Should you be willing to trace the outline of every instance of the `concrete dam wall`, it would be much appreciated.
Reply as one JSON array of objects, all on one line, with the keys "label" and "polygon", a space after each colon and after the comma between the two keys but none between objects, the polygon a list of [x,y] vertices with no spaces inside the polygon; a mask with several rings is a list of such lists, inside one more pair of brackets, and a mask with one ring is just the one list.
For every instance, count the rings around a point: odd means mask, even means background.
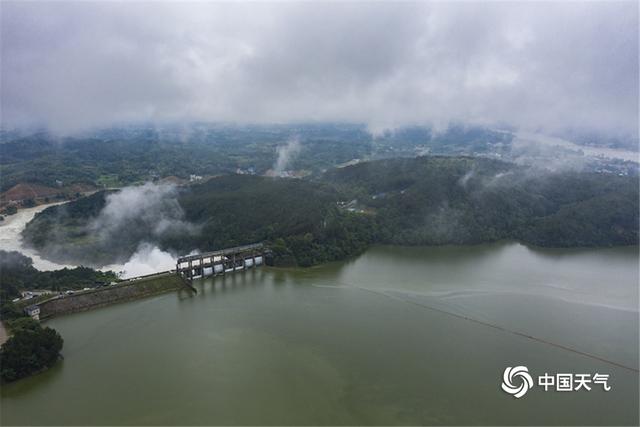
[{"label": "concrete dam wall", "polygon": [[122,282],[112,286],[52,299],[40,303],[40,318],[43,319],[55,316],[77,312],[112,304],[146,297],[166,292],[177,290],[186,287],[182,279],[174,273],[162,273],[151,276]]}]

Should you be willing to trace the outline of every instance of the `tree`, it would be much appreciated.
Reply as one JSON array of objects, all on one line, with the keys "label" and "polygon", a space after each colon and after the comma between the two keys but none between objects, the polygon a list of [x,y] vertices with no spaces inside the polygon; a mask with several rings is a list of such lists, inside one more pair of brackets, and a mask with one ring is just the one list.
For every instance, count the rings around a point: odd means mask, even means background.
[{"label": "tree", "polygon": [[7,325],[12,332],[16,333],[19,331],[31,331],[35,332],[41,329],[40,323],[34,319],[30,317],[26,316],[21,317],[17,318],[7,321]]},{"label": "tree", "polygon": [[37,327],[26,319],[22,328],[16,329],[13,336],[0,348],[0,377],[5,381],[13,381],[36,373],[53,366],[60,356],[60,351],[63,345],[63,339],[57,331],[48,327],[42,328],[36,321]]},{"label": "tree", "polygon": [[0,308],[0,320],[7,321],[17,319],[26,315],[20,310],[10,301],[7,302],[3,302]]},{"label": "tree", "polygon": [[35,200],[33,198],[29,198],[22,201],[22,206],[27,208],[36,206]]}]

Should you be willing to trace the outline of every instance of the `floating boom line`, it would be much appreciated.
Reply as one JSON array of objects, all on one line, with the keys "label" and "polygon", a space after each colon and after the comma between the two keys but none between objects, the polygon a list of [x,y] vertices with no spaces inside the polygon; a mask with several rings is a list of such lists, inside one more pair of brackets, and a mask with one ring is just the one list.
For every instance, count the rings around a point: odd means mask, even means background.
[{"label": "floating boom line", "polygon": [[531,335],[504,327],[496,324],[480,320],[427,305],[419,302],[406,299],[391,295],[386,292],[348,284],[341,282],[335,282],[350,288],[368,292],[378,295],[397,300],[408,304],[412,304],[417,306],[466,321],[471,322],[530,340],[557,348],[566,351],[596,360],[608,364],[637,373],[640,372],[638,368],[631,367],[602,357],[547,340]]}]

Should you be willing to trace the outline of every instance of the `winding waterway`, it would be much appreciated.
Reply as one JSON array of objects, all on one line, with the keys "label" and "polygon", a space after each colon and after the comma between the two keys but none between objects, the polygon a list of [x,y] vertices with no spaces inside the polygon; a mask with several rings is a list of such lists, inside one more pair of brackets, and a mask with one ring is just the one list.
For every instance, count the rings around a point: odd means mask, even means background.
[{"label": "winding waterway", "polygon": [[40,270],[52,270],[70,267],[69,265],[58,264],[42,258],[37,252],[24,244],[21,234],[25,227],[35,216],[38,213],[49,207],[61,203],[53,203],[55,204],[42,205],[30,208],[20,209],[16,214],[5,217],[4,221],[0,222],[0,249],[7,251],[17,251],[31,258],[32,258],[34,267]]},{"label": "winding waterway", "polygon": [[[415,248],[375,247],[356,259],[309,269],[260,269],[197,282],[198,294],[174,293],[55,319],[47,323],[61,332],[65,340],[64,360],[48,372],[2,387],[2,425],[198,425],[209,424],[240,425],[485,424],[621,425],[638,423],[638,371],[638,355],[638,248],[586,250],[534,250],[514,242],[470,247]],[[535,387],[519,400],[501,391],[500,384],[505,367],[524,364],[534,377],[546,373],[609,373],[611,392],[594,385],[592,391],[556,392]]]},{"label": "winding waterway", "polygon": [[[31,258],[36,269],[43,271],[77,267],[75,265],[67,265],[54,262],[44,258],[34,249],[24,243],[21,233],[29,222],[40,212],[52,206],[67,202],[61,202],[33,207],[19,210],[16,214],[5,217],[4,221],[0,222],[0,250],[11,251],[17,251]],[[98,269],[105,271],[111,270],[117,273],[123,278],[134,277],[174,269],[176,256],[163,251],[149,244],[141,244],[138,249],[127,262],[120,264],[112,264],[104,266]]]}]

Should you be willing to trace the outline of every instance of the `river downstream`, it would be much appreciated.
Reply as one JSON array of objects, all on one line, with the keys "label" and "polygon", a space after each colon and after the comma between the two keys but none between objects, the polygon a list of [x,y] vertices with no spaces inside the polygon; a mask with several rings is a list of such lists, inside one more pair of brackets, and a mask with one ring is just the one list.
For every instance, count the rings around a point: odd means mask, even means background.
[{"label": "river downstream", "polygon": [[34,218],[36,214],[51,206],[58,204],[54,204],[42,205],[30,208],[20,209],[16,214],[12,215],[6,216],[4,221],[0,222],[0,249],[7,251],[17,251],[33,259],[33,266],[39,270],[54,270],[72,266],[52,262],[43,258],[35,251],[24,244],[21,234],[27,223]]},{"label": "river downstream", "polygon": [[[416,248],[374,247],[355,260],[307,269],[261,269],[195,282],[199,294],[174,293],[54,319],[47,324],[59,330],[65,340],[64,361],[48,372],[2,387],[2,425],[35,425],[205,425],[293,424],[297,425],[536,424],[638,424],[638,372],[618,366],[638,367],[638,248],[586,250],[533,250],[515,242],[467,247]],[[532,375],[561,372],[610,374],[611,392],[595,385],[591,391],[558,392],[535,387],[519,400],[499,388],[506,366],[526,365]]]},{"label": "river downstream", "polygon": [[[4,221],[0,223],[0,250],[11,251],[17,251],[31,258],[36,269],[43,271],[55,270],[65,268],[73,268],[77,266],[57,263],[41,257],[39,253],[24,243],[21,234],[29,222],[40,212],[50,207],[62,203],[53,203],[19,210],[16,214],[5,217]],[[127,278],[156,273],[160,271],[166,271],[175,267],[176,256],[163,251],[149,244],[141,244],[138,249],[127,262],[120,264],[111,264],[97,268],[103,271],[113,270],[122,278]]]}]

